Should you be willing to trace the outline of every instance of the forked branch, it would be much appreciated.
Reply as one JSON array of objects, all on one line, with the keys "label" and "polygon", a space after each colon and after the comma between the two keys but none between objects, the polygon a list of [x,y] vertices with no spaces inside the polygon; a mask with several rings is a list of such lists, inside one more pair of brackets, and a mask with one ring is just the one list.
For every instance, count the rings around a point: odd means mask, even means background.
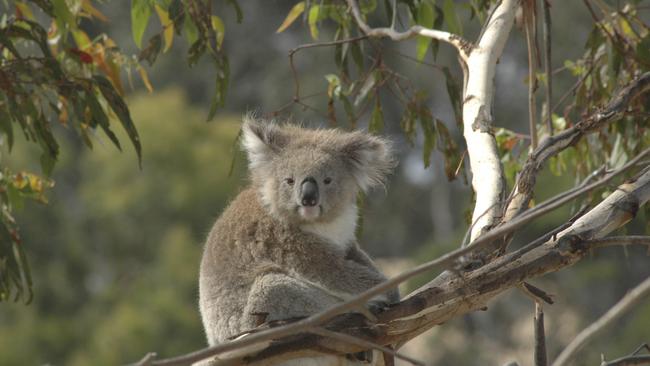
[{"label": "forked branch", "polygon": [[444,31],[426,28],[419,25],[415,25],[403,32],[396,31],[394,28],[383,27],[379,28],[373,28],[368,25],[363,18],[356,0],[347,0],[348,5],[356,22],[359,27],[367,36],[377,38],[389,38],[395,41],[399,41],[411,38],[418,35],[445,42],[455,47],[459,53],[461,59],[466,60],[472,49],[471,43],[461,37],[461,36]]}]

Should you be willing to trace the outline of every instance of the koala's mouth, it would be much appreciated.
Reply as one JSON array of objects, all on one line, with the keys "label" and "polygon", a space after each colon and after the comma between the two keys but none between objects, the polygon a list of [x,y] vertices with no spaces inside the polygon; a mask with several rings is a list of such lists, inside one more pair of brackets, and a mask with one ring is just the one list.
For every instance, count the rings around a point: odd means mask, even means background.
[{"label": "koala's mouth", "polygon": [[322,207],[321,205],[313,206],[304,206],[300,205],[302,206],[298,206],[298,213],[300,217],[308,221],[312,221],[319,218],[321,216],[322,212]]}]

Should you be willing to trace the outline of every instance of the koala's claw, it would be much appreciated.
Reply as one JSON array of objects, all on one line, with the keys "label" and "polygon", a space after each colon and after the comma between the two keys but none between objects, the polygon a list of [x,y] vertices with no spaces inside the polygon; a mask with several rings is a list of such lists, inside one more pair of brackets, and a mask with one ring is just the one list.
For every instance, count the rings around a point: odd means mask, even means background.
[{"label": "koala's claw", "polygon": [[373,300],[369,302],[368,301],[367,306],[368,310],[373,313],[379,313],[389,309],[390,305],[387,301],[381,300]]},{"label": "koala's claw", "polygon": [[356,361],[363,363],[372,363],[373,359],[373,354],[372,350],[368,350],[368,351],[357,352],[357,353],[347,355],[347,358]]}]

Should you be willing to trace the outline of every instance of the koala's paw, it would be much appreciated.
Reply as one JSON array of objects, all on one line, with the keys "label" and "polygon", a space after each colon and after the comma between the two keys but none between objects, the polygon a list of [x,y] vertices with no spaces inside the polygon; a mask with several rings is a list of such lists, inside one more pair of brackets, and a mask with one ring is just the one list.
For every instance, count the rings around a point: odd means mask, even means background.
[{"label": "koala's paw", "polygon": [[386,310],[390,307],[390,303],[385,299],[376,299],[369,301],[366,306],[370,312],[374,314],[382,312]]}]

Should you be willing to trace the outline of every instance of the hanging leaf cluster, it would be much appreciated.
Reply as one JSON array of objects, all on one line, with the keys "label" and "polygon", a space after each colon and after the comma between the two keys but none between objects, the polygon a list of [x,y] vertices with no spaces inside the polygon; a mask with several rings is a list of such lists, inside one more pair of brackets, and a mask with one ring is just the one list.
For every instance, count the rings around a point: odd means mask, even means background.
[{"label": "hanging leaf cluster", "polygon": [[[27,172],[12,172],[0,161],[0,301],[9,299],[30,301],[31,297],[31,278],[18,228],[12,212],[21,208],[26,198],[46,203],[45,190],[53,185],[49,177],[59,156],[59,140],[56,135],[57,126],[73,130],[90,149],[102,134],[120,151],[123,143],[114,132],[117,127],[124,130],[140,162],[142,154],[140,138],[126,102],[122,75],[125,70],[129,84],[133,86],[132,73],[136,70],[145,87],[151,92],[153,88],[143,63],[153,66],[161,53],[167,52],[173,45],[175,36],[184,36],[189,44],[188,62],[191,67],[206,53],[215,66],[215,94],[208,116],[211,120],[218,108],[224,105],[229,77],[228,59],[223,49],[225,26],[221,18],[211,12],[212,2],[201,0],[131,0],[131,15],[133,40],[140,50],[138,55],[126,55],[107,34],[89,35],[84,25],[89,22],[107,22],[107,17],[89,0],[5,1],[5,10],[0,18],[0,141],[11,152],[17,132],[23,134],[26,141],[40,147],[41,176]],[[154,35],[145,40],[152,14],[158,18],[159,28]],[[242,13],[236,0],[227,0],[228,4],[234,9],[237,20],[241,21]]]}]

